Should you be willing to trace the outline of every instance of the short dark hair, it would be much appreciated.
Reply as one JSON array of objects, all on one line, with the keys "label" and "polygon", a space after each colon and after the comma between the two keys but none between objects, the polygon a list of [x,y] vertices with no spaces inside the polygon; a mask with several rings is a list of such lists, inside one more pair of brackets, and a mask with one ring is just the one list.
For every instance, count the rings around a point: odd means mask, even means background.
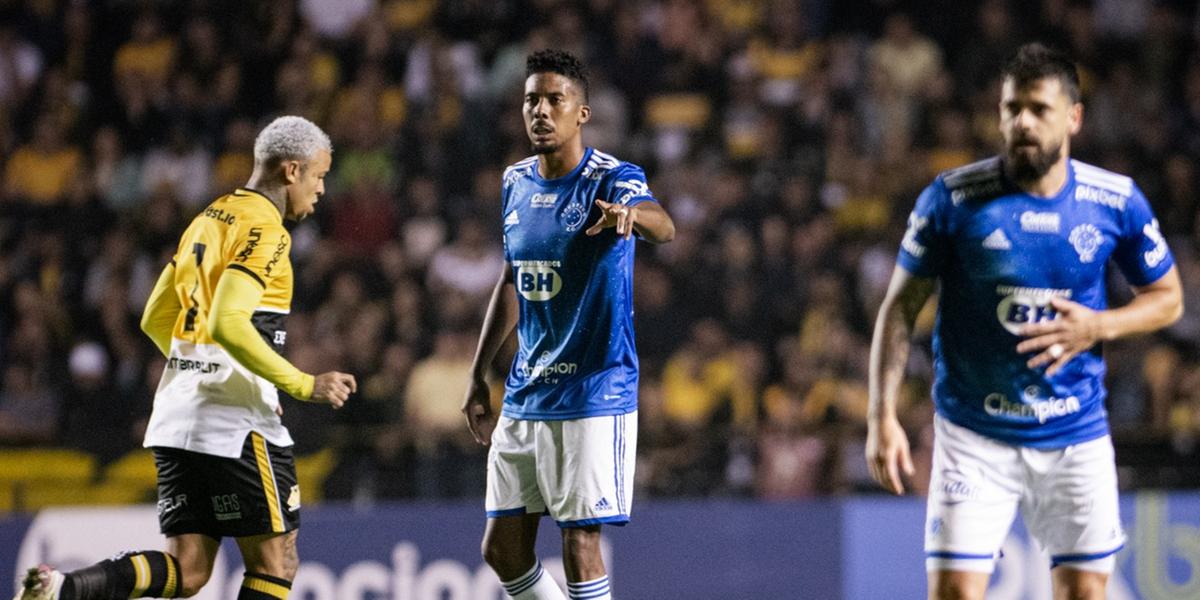
[{"label": "short dark hair", "polygon": [[1063,90],[1069,97],[1073,103],[1081,100],[1080,81],[1076,65],[1064,52],[1048,47],[1040,43],[1034,42],[1021,46],[1013,58],[1007,63],[1002,72],[1005,78],[1011,78],[1018,87],[1024,86],[1046,77],[1055,77],[1060,80]]},{"label": "short dark hair", "polygon": [[581,89],[584,101],[588,101],[589,91],[589,84],[586,70],[582,62],[569,52],[555,49],[543,49],[530,54],[526,61],[526,77],[539,73],[553,72],[562,75],[576,82]]}]

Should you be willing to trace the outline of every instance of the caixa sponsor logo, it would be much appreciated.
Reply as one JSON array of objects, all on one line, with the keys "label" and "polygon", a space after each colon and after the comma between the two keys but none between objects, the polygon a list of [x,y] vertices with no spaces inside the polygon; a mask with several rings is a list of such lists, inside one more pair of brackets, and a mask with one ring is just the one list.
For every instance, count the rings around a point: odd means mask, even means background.
[{"label": "caixa sponsor logo", "polygon": [[1081,404],[1078,398],[1074,396],[1063,398],[1052,397],[1044,400],[1037,400],[1026,402],[1012,402],[1004,394],[992,393],[984,398],[984,409],[990,416],[1003,418],[1016,419],[1036,418],[1039,423],[1046,423],[1049,419],[1061,417],[1076,413],[1081,410]]},{"label": "caixa sponsor logo", "polygon": [[513,261],[517,269],[515,284],[518,292],[526,299],[532,301],[548,301],[558,294],[563,285],[561,277],[555,268],[561,266],[560,261]]},{"label": "caixa sponsor logo", "polygon": [[1055,320],[1058,316],[1057,310],[1050,304],[1050,300],[1055,297],[1070,298],[1071,289],[1030,288],[1010,286],[998,286],[997,293],[1003,296],[997,304],[996,314],[1000,323],[1006,330],[1018,336],[1022,327],[1028,324]]}]

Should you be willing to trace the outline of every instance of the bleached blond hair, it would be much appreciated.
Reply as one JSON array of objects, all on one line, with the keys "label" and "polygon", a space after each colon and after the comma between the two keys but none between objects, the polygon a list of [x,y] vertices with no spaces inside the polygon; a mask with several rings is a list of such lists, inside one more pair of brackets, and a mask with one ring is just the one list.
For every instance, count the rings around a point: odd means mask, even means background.
[{"label": "bleached blond hair", "polygon": [[287,115],[276,118],[259,133],[254,143],[254,156],[256,165],[268,165],[290,160],[307,161],[315,156],[321,149],[332,153],[332,144],[328,135],[316,124],[300,116]]}]

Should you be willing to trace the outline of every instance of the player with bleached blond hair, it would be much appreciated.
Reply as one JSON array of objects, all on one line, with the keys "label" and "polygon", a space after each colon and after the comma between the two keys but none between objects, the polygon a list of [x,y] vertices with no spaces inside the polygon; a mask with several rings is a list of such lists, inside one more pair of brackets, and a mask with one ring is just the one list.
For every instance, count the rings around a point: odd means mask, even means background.
[{"label": "player with bleached blond hair", "polygon": [[45,565],[30,569],[15,600],[110,600],[116,598],[172,598],[193,596],[209,581],[222,537],[236,537],[246,569],[238,600],[286,599],[299,564],[296,546],[300,503],[290,436],[280,419],[279,389],[297,399],[341,407],[357,387],[353,375],[332,371],[313,376],[299,370],[279,354],[286,340],[285,320],[292,300],[293,274],[289,256],[291,239],[283,221],[299,221],[313,212],[332,161],[330,138],[316,125],[302,117],[283,116],[263,128],[254,144],[255,166],[247,185],[217,199],[197,215],[183,234],[174,258],[163,270],[145,308],[141,326],[167,359],[144,442],[154,453],[158,475],[158,517],[168,550],[130,552],[66,574]]}]

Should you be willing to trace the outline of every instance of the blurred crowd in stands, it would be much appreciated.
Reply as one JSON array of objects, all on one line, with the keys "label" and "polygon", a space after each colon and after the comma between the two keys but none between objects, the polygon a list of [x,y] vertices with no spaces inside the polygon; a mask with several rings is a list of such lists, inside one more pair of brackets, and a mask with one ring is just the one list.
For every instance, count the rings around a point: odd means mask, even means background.
[{"label": "blurred crowd in stands", "polygon": [[[325,498],[357,501],[482,496],[485,451],[470,440],[459,407],[487,298],[502,266],[499,185],[503,167],[530,154],[519,110],[526,53],[546,46],[570,49],[590,65],[592,118],[584,142],[647,168],[652,189],[676,219],[678,237],[671,245],[638,247],[635,320],[642,366],[638,482],[641,497],[727,495],[791,498],[871,489],[862,456],[869,337],[915,195],[939,172],[997,151],[998,68],[1020,43],[1037,39],[1068,50],[1082,66],[1086,125],[1071,147],[1076,157],[1134,177],[1153,205],[1179,262],[1189,309],[1182,322],[1162,334],[1108,345],[1111,414],[1124,485],[1200,486],[1196,445],[1200,439],[1200,19],[1193,2],[1144,0],[842,0],[214,0],[142,1],[0,0],[0,441],[5,446],[74,446],[110,461],[138,448],[164,360],[137,328],[142,305],[187,222],[212,199],[247,181],[256,131],[276,114],[303,114],[327,129],[335,143],[334,166],[316,216],[292,228],[297,279],[286,354],[303,370],[349,370],[359,377],[359,392],[343,411],[285,400],[285,415],[300,454],[334,447],[339,461],[324,485]],[[931,438],[928,343],[914,353],[903,417],[926,476]],[[1113,302],[1125,302],[1128,288],[1114,275]],[[921,336],[927,340],[933,307],[926,307]],[[506,366],[497,364],[497,399]]]}]

